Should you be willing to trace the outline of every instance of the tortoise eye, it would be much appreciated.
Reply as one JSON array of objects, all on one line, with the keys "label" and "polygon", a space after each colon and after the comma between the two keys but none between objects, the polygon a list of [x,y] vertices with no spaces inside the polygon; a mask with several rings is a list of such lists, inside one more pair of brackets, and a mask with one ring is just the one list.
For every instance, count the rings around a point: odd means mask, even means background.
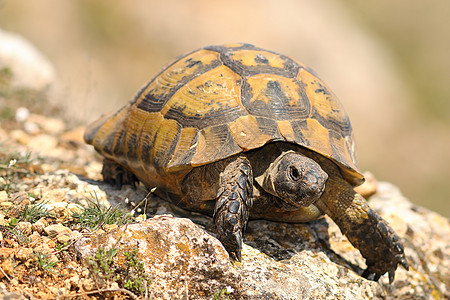
[{"label": "tortoise eye", "polygon": [[298,181],[302,177],[300,171],[294,166],[289,166],[288,171],[288,175],[290,179],[294,181]]}]

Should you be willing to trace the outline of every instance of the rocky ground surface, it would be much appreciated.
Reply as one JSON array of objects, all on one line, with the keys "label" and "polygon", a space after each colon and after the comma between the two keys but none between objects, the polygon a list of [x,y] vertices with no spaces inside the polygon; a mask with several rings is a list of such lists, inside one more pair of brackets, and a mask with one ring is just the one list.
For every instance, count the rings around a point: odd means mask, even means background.
[{"label": "rocky ground surface", "polygon": [[24,109],[18,109],[14,119],[2,120],[0,163],[1,180],[0,203],[0,290],[18,298],[81,298],[85,296],[96,298],[121,298],[146,297],[160,299],[317,299],[325,298],[356,299],[439,299],[449,297],[450,275],[450,221],[435,213],[413,205],[392,184],[381,182],[375,195],[371,197],[370,203],[392,226],[403,240],[411,270],[397,269],[395,282],[391,286],[385,276],[378,283],[360,278],[365,262],[328,217],[306,224],[288,224],[257,220],[249,222],[243,253],[243,261],[233,263],[219,241],[215,238],[213,225],[209,217],[181,210],[155,197],[141,185],[136,191],[126,187],[119,191],[100,181],[101,160],[81,139],[83,128],[68,129],[61,120],[31,113],[23,120],[16,116]]},{"label": "rocky ground surface", "polygon": [[410,203],[393,184],[382,182],[378,184],[377,193],[370,198],[370,205],[389,222],[402,239],[411,270],[398,269],[393,284],[384,276],[377,282],[369,281],[361,277],[365,264],[360,254],[340,232],[337,226],[327,217],[305,224],[288,224],[257,220],[249,221],[241,262],[232,262],[215,235],[211,218],[179,209],[153,196],[151,192],[139,185],[136,191],[126,187],[119,191],[101,182],[101,159],[82,139],[83,127],[69,126],[68,122],[52,116],[59,110],[46,103],[44,92],[25,89],[12,89],[7,85],[14,73],[3,66],[0,73],[0,292],[4,299],[135,299],[139,298],[162,299],[429,299],[450,299],[450,225],[448,219]]}]

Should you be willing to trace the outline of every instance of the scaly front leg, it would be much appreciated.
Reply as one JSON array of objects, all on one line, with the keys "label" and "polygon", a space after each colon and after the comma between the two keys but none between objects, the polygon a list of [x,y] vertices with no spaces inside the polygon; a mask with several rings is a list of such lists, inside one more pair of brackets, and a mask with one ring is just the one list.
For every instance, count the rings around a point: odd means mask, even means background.
[{"label": "scaly front leg", "polygon": [[232,258],[236,259],[240,261],[241,257],[243,234],[245,230],[249,214],[249,210],[252,205],[253,188],[252,181],[253,179],[251,166],[247,158],[241,156],[229,164],[220,175],[220,187],[217,194],[217,198],[214,213],[214,219],[216,226],[218,237]]},{"label": "scaly front leg", "polygon": [[377,281],[383,274],[388,273],[390,282],[394,281],[394,275],[397,268],[398,264],[402,265],[407,271],[409,267],[404,252],[404,248],[400,241],[398,236],[384,219],[383,219],[373,210],[369,206],[363,197],[356,193],[348,183],[341,178],[329,178],[325,192],[316,204],[323,212],[330,216],[348,238],[353,245],[358,249],[366,260],[367,267],[362,276],[371,280]]}]

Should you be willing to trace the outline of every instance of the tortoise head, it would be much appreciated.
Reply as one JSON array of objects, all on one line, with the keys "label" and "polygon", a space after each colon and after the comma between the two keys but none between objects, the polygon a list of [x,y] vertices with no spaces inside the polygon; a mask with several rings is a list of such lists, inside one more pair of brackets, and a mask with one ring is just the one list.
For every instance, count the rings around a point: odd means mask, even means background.
[{"label": "tortoise head", "polygon": [[323,193],[328,175],[320,166],[317,162],[301,154],[291,151],[287,151],[278,156],[270,165],[264,173],[260,177],[256,179],[266,192],[276,196],[286,202],[297,207],[301,206],[306,207],[318,200]]}]

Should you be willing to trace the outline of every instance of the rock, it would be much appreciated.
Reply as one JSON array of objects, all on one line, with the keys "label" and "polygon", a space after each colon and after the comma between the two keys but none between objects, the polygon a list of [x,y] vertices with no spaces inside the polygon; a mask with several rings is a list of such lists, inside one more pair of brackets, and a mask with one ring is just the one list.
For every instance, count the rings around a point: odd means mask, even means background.
[{"label": "rock", "polygon": [[19,107],[16,111],[15,116],[15,120],[18,122],[23,122],[27,120],[30,114],[30,112],[28,108],[24,107]]},{"label": "rock", "polygon": [[68,236],[70,241],[75,241],[81,239],[83,236],[83,234],[76,230],[73,230],[69,236]]},{"label": "rock", "polygon": [[30,181],[33,186],[30,190],[30,192],[41,195],[46,207],[50,210],[60,207],[65,207],[69,213],[79,211],[81,206],[87,206],[88,200],[93,201],[98,201],[101,206],[106,207],[110,206],[105,192],[100,189],[99,186],[85,180],[81,180],[78,176],[66,170],[61,170],[44,174]]},{"label": "rock", "polygon": [[30,205],[31,203],[30,196],[25,192],[17,192],[11,195],[10,194],[9,200],[15,205],[21,206],[24,205]]},{"label": "rock", "polygon": [[0,30],[0,70],[4,72],[8,72],[11,77],[10,80],[10,86],[19,89],[24,88],[38,90],[43,90],[55,81],[55,73],[54,68],[42,54],[29,42],[19,35]]},{"label": "rock", "polygon": [[17,223],[16,228],[18,230],[23,234],[28,235],[32,232],[32,224],[29,222],[22,221]]},{"label": "rock", "polygon": [[[24,296],[18,293],[14,292],[9,292],[6,287],[3,283],[0,283],[0,299],[5,300],[24,300],[28,299]],[[2,276],[1,274],[0,276]]]},{"label": "rock", "polygon": [[62,234],[66,235],[70,235],[72,231],[72,230],[65,226],[61,224],[53,224],[44,228],[44,231],[47,235],[52,236],[57,236]]},{"label": "rock", "polygon": [[[358,250],[352,246],[328,216],[306,224],[288,224],[252,219],[248,224],[243,247],[242,262],[232,262],[219,241],[214,237],[215,231],[212,218],[183,210],[154,196],[140,184],[135,191],[126,185],[120,191],[101,182],[101,165],[89,151],[85,151],[79,140],[80,130],[62,140],[59,129],[50,135],[42,125],[38,134],[25,134],[29,140],[23,143],[39,147],[48,137],[56,139],[56,150],[44,154],[51,163],[42,165],[43,172],[37,172],[20,179],[14,194],[2,193],[0,224],[7,225],[11,208],[30,205],[35,201],[30,195],[35,194],[51,214],[31,225],[32,232],[27,247],[50,256],[51,260],[62,264],[68,252],[76,251],[81,260],[64,265],[59,275],[66,274],[63,280],[47,291],[47,296],[56,293],[56,286],[72,294],[94,287],[99,282],[92,281],[93,271],[78,264],[96,253],[99,247],[118,249],[113,265],[119,274],[127,260],[125,253],[133,249],[138,249],[137,257],[143,264],[146,276],[150,279],[149,296],[158,299],[184,298],[197,299],[369,299],[431,299],[450,298],[450,227],[448,219],[410,203],[395,186],[382,181],[366,187],[366,194],[376,193],[369,199],[370,205],[386,219],[402,239],[411,270],[397,269],[395,281],[390,285],[385,275],[377,283],[360,277],[365,267],[365,262]],[[102,231],[91,232],[87,236],[61,225],[48,225],[57,223],[72,226],[73,212],[79,212],[92,201],[105,208],[121,204],[140,213],[141,222],[124,226],[105,225]],[[8,269],[8,261],[20,262],[26,259],[27,253],[16,252],[23,246],[12,240],[13,249],[0,247],[0,261]],[[85,168],[88,179],[70,172],[56,161]],[[27,291],[36,297],[43,286],[32,282]],[[55,249],[56,245],[66,243],[62,251]],[[10,277],[16,281],[16,268]],[[5,242],[9,239],[8,232],[4,230]],[[124,284],[118,281],[115,285],[123,288]],[[23,228],[29,228],[29,224],[23,224]],[[104,288],[113,287],[113,282]],[[71,241],[77,241],[73,248]],[[82,229],[75,224],[74,229]]]},{"label": "rock", "polygon": [[44,134],[39,134],[29,141],[27,145],[32,152],[44,156],[56,155],[54,154],[63,150],[61,149],[56,147],[58,143],[57,139],[54,137],[50,135]]},{"label": "rock", "polygon": [[16,130],[12,130],[10,133],[10,137],[19,143],[23,145],[27,145],[30,141],[30,137],[25,131],[18,129]]},{"label": "rock", "polygon": [[46,218],[41,218],[33,224],[32,225],[32,230],[41,234],[44,232],[44,228],[48,226],[48,224],[47,220],[44,219]]},{"label": "rock", "polygon": [[103,235],[85,238],[76,243],[75,247],[80,257],[85,260],[94,255],[99,246],[107,250],[114,246],[119,248],[119,253],[116,257],[116,264],[123,264],[124,258],[123,253],[132,249],[138,249],[138,256],[144,264],[146,272],[150,275],[151,282],[149,287],[150,298],[167,299],[179,299],[187,296],[193,299],[210,299],[213,294],[229,286],[235,290],[244,291],[240,285],[242,279],[238,273],[232,266],[227,253],[219,241],[187,219],[168,216],[158,216],[141,223],[128,225]]},{"label": "rock", "polygon": [[36,114],[30,114],[27,120],[28,122],[36,124],[42,131],[51,135],[55,135],[62,134],[66,129],[66,125],[63,120],[56,118],[49,117]]},{"label": "rock", "polygon": [[8,195],[6,191],[2,190],[1,192],[0,190],[0,202],[3,202],[8,200]]},{"label": "rock", "polygon": [[5,202],[1,202],[0,205],[4,207],[12,207],[14,204],[12,202],[8,201],[3,201]]},{"label": "rock", "polygon": [[21,248],[19,248],[15,254],[15,258],[22,261],[25,261],[29,259],[33,253],[33,249],[25,247]]},{"label": "rock", "polygon": [[15,249],[2,247],[0,249],[0,259],[4,259],[12,257],[14,255]]},{"label": "rock", "polygon": [[94,280],[87,278],[83,280],[81,284],[84,290],[87,291],[91,291],[97,288],[96,284],[95,284]]},{"label": "rock", "polygon": [[73,144],[78,145],[84,145],[85,143],[83,137],[84,132],[86,128],[84,126],[80,126],[65,132],[61,135],[61,140],[64,142]]},{"label": "rock", "polygon": [[9,275],[13,273],[14,269],[13,263],[12,263],[11,259],[5,259],[0,265],[0,269],[1,267],[2,272],[0,272],[0,279]]},{"label": "rock", "polygon": [[[404,232],[403,238],[404,242],[405,250],[410,266],[410,271],[406,272],[403,270],[397,273],[397,278],[393,286],[397,288],[391,292],[399,298],[406,297],[420,296],[427,300],[427,295],[433,296],[435,299],[450,298],[450,220],[436,213],[415,205],[408,201],[394,185],[387,183],[383,183],[378,186],[378,191],[370,205],[380,213],[392,226],[395,230]],[[387,281],[384,277],[384,283]]]},{"label": "rock", "polygon": [[56,245],[55,241],[45,236],[41,236],[35,240],[33,245],[35,253],[36,252],[40,252],[44,254],[51,254]]},{"label": "rock", "polygon": [[[360,254],[341,233],[338,227],[327,217],[305,224],[290,224],[256,220],[249,222],[242,255],[243,261],[232,263],[219,241],[191,221],[179,216],[188,216],[207,230],[213,229],[211,218],[188,212],[166,205],[165,210],[175,216],[157,216],[141,223],[124,226],[110,232],[81,239],[76,245],[78,255],[84,259],[93,255],[98,247],[118,247],[116,263],[123,262],[123,253],[137,247],[139,259],[145,264],[145,270],[151,279],[150,291],[155,298],[178,298],[207,299],[224,293],[231,299],[375,299],[398,298],[416,299],[445,298],[450,296],[450,227],[449,220],[412,204],[391,184],[379,182],[377,192],[369,202],[392,226],[402,239],[411,270],[397,269],[395,281],[390,285],[387,276],[383,276],[377,283],[360,277],[366,264]],[[156,196],[151,205],[159,205]]]}]

